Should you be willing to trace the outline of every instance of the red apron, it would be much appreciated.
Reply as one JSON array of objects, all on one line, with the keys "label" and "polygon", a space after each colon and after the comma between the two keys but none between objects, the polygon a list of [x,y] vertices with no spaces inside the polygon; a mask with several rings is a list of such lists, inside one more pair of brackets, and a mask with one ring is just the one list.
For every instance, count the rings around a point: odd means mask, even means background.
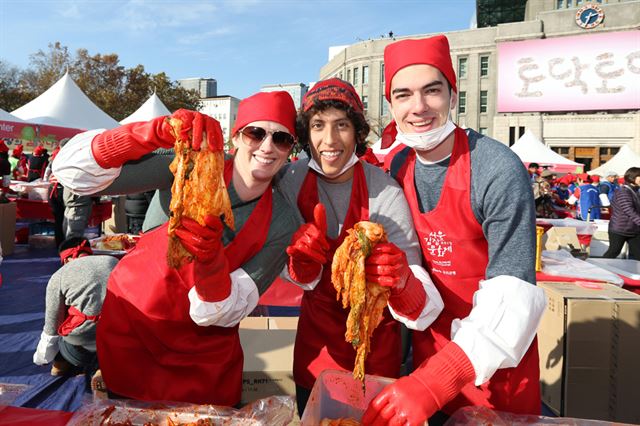
[{"label": "red apron", "polygon": [[[436,353],[450,341],[452,320],[466,318],[472,309],[473,296],[479,287],[479,281],[485,279],[485,273],[488,262],[488,245],[481,226],[475,218],[471,204],[471,168],[468,138],[464,130],[456,127],[454,148],[439,201],[435,209],[427,213],[420,213],[414,181],[416,154],[411,150],[397,178],[403,188],[410,207],[428,270],[444,302],[444,310],[430,328],[423,332],[413,332],[413,364],[418,365]],[[450,414],[460,407],[478,405],[519,414],[540,414],[539,370],[537,340],[534,340],[518,367],[498,370],[487,383],[477,388],[473,383],[466,386],[458,396],[442,409]]]},{"label": "red apron", "polygon": [[[166,259],[168,244],[168,222],[164,225],[142,236],[134,249],[121,260],[111,274],[107,287],[107,292],[97,330],[97,347],[99,362],[105,382],[111,391],[127,397],[144,400],[163,400],[232,406],[240,402],[241,393],[243,356],[237,327],[198,326],[190,319],[188,293],[193,286],[193,261],[178,270],[169,268]],[[225,248],[230,271],[235,270],[258,252],[265,243],[271,218],[272,194],[270,186],[265,192],[238,234]],[[232,168],[231,161],[225,163],[225,180],[229,181]]]},{"label": "red apron", "polygon": [[[337,300],[337,293],[331,281],[331,260],[324,265],[321,280],[313,291],[304,291],[294,351],[294,362],[293,371],[296,384],[310,390],[318,376],[324,369],[353,370],[356,352],[352,345],[345,341],[346,323],[349,310],[342,308],[341,302]],[[365,373],[398,378],[401,361],[399,325],[385,308],[383,320],[373,333],[371,341],[371,350],[365,362]],[[350,205],[340,234],[336,240],[328,238],[331,249],[329,259],[333,259],[333,254],[355,223],[369,219],[368,204],[368,190],[362,164],[358,162],[355,166]],[[308,222],[313,220],[313,208],[319,202],[316,173],[309,169],[306,176],[298,197],[298,206],[304,219]]]}]

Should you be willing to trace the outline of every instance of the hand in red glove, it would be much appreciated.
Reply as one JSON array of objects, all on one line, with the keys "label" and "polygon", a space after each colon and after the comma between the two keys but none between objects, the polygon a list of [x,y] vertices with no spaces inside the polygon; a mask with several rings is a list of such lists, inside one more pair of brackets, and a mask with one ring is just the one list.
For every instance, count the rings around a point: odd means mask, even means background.
[{"label": "hand in red glove", "polygon": [[290,258],[288,268],[291,278],[300,283],[308,283],[317,278],[321,271],[322,266],[328,262],[328,254],[330,247],[326,237],[327,228],[326,219],[326,212],[323,204],[319,203],[314,207],[314,222],[303,224],[294,234],[292,238],[291,244],[287,247],[286,251]]},{"label": "hand in red glove", "polygon": [[398,293],[404,289],[408,279],[413,276],[408,264],[405,253],[392,243],[378,243],[372,250],[370,254],[366,259],[365,266],[366,281],[379,284],[379,285],[391,288],[392,293]]},{"label": "hand in red glove", "polygon": [[455,343],[451,342],[432,357],[426,361],[408,376],[403,377],[387,387],[377,396],[372,400],[364,414],[362,420],[362,424],[375,426],[388,425],[404,425],[408,426],[421,425],[457,395],[463,387],[475,379],[475,373],[473,367],[465,353]]},{"label": "hand in red glove", "polygon": [[231,283],[228,262],[224,253],[224,247],[222,241],[223,224],[218,217],[209,215],[205,219],[206,226],[202,226],[192,219],[183,217],[180,227],[176,229],[175,233],[187,251],[194,256],[193,278],[197,293],[201,300],[212,302],[223,300],[229,296],[231,289]]},{"label": "hand in red glove", "polygon": [[[131,123],[114,129],[108,130],[98,135],[92,140],[91,149],[96,162],[103,168],[119,167],[129,160],[135,160],[159,148],[173,148],[177,136],[182,140],[190,140],[193,134],[192,149],[200,150],[204,134],[211,150],[222,150],[223,144],[223,137],[219,123],[212,118],[198,112],[180,109],[169,117],[158,117],[147,122]],[[177,119],[182,122],[179,135],[175,135],[172,127],[169,123],[169,118]]]}]

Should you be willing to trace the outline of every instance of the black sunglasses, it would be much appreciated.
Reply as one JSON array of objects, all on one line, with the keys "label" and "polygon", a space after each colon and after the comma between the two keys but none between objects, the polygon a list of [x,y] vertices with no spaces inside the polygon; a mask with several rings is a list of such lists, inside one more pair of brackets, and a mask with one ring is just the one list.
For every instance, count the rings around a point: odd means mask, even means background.
[{"label": "black sunglasses", "polygon": [[246,144],[254,148],[260,146],[267,136],[267,135],[271,135],[273,143],[279,150],[288,151],[295,143],[294,137],[289,133],[282,131],[269,132],[262,127],[252,126],[245,126],[240,132],[242,141]]}]

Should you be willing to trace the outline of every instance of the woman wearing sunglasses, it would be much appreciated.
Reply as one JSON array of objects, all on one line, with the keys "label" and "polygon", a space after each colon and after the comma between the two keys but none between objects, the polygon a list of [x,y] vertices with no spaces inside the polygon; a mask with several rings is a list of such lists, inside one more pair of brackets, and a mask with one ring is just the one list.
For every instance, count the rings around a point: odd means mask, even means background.
[{"label": "woman wearing sunglasses", "polygon": [[331,266],[333,253],[356,222],[366,220],[383,224],[390,242],[377,244],[366,262],[366,280],[391,287],[391,296],[382,321],[372,335],[371,348],[364,367],[367,373],[398,378],[401,362],[400,327],[394,318],[411,328],[423,330],[437,317],[443,305],[439,294],[422,266],[419,248],[408,206],[400,187],[380,169],[359,160],[357,154],[364,152],[369,128],[364,115],[363,104],[352,86],[344,81],[333,78],[318,83],[306,94],[297,121],[299,141],[311,158],[290,164],[279,184],[288,189],[284,193],[299,210],[306,223],[297,230],[287,251],[290,257],[284,276],[304,289],[294,355],[294,368],[299,414],[303,412],[312,387],[320,372],[326,369],[353,370],[356,350],[345,339],[347,310],[343,309],[331,281]]},{"label": "woman wearing sunglasses", "polygon": [[[194,261],[177,270],[167,267],[167,223],[144,233],[136,247],[121,260],[110,277],[105,301],[97,332],[97,348],[102,376],[109,391],[115,395],[144,400],[168,400],[234,406],[240,402],[243,359],[237,323],[254,309],[259,298],[286,264],[286,248],[299,224],[296,214],[272,183],[272,179],[285,162],[295,142],[295,108],[290,95],[284,92],[254,94],[240,103],[232,140],[237,152],[225,162],[224,173],[235,219],[235,231],[225,227],[218,217],[206,217],[206,227],[185,218],[176,233],[183,245],[194,256]],[[131,124],[103,132],[87,132],[72,139],[59,155],[54,169],[62,184],[78,192],[105,189],[109,194],[148,190],[153,187],[170,188],[171,178],[166,155],[155,153],[134,163],[130,162],[158,148],[172,148],[175,140],[164,116],[147,122]],[[210,117],[192,111],[180,110],[174,114],[193,135],[193,149],[197,149],[202,129],[206,132],[206,141],[212,148],[222,146],[222,135],[219,124]],[[151,212],[157,223],[163,215]]]}]

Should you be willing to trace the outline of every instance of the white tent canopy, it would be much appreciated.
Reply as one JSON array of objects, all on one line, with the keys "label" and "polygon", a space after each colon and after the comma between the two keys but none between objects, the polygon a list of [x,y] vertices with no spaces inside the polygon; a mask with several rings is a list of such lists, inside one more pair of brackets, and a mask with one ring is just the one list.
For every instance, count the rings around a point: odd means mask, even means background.
[{"label": "white tent canopy", "polygon": [[126,124],[134,122],[147,121],[157,117],[170,115],[171,113],[166,107],[160,99],[154,92],[148,100],[143,104],[132,114],[121,121],[120,124]]},{"label": "white tent canopy", "polygon": [[11,114],[0,108],[0,120],[4,121],[19,122],[23,122],[25,121]]},{"label": "white tent canopy", "polygon": [[102,128],[110,129],[119,126],[118,122],[101,110],[84,94],[67,73],[63,77],[38,97],[25,105],[13,111],[11,113],[19,118],[35,123],[88,130]]},{"label": "white tent canopy", "polygon": [[628,145],[624,145],[615,156],[614,156],[607,162],[599,167],[588,172],[591,175],[606,176],[607,172],[612,171],[616,172],[620,176],[624,176],[624,173],[631,167],[640,167],[640,155],[632,150]]},{"label": "white tent canopy", "polygon": [[547,166],[552,170],[561,173],[581,173],[583,169],[583,165],[572,161],[555,152],[546,146],[528,129],[511,148],[518,156],[524,164],[528,164],[533,162],[537,163],[541,166]]}]

